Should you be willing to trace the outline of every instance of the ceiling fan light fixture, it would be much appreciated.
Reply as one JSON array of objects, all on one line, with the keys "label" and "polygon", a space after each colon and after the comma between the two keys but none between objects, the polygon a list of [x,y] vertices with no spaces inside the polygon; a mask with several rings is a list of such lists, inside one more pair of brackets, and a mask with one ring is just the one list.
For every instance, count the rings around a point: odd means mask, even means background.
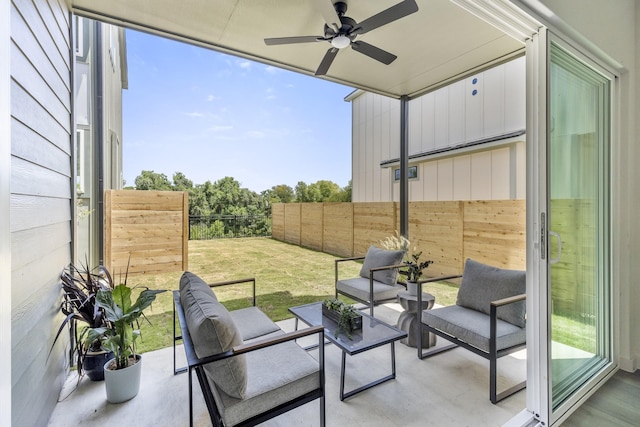
[{"label": "ceiling fan light fixture", "polygon": [[331,40],[331,45],[337,49],[341,49],[345,48],[349,46],[351,42],[350,38],[345,35],[338,35]]}]

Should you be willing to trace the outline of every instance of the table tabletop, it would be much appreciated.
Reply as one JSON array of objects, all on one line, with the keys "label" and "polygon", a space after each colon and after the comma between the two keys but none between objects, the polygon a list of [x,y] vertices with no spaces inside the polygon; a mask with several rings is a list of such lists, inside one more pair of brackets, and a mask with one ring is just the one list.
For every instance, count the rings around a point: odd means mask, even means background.
[{"label": "table tabletop", "polygon": [[306,324],[310,326],[324,325],[325,329],[325,338],[337,346],[350,355],[352,355],[405,338],[408,334],[397,328],[358,310],[357,311],[362,317],[362,329],[351,331],[351,339],[342,330],[336,339],[334,334],[338,327],[336,322],[322,315],[322,301],[313,303],[289,308],[289,311]]}]

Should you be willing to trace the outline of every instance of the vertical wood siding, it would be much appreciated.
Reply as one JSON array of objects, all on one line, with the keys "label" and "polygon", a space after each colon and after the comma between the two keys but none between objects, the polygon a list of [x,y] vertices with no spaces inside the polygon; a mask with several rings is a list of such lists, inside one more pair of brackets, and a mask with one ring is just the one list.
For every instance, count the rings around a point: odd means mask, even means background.
[{"label": "vertical wood siding", "polygon": [[[452,148],[458,145],[496,137],[525,129],[525,59],[518,58],[409,101],[409,155],[419,155],[438,149]],[[410,160],[410,166],[418,166],[418,176],[409,180],[409,196],[412,201],[494,200],[524,199],[525,195],[524,181],[526,173],[524,164],[519,157],[510,155],[512,151],[524,151],[525,137],[511,139],[502,146],[492,147],[482,144],[462,152],[452,152]],[[399,201],[399,181],[395,181],[393,172],[399,164],[381,166],[381,162],[399,159],[399,101],[366,92],[352,99],[353,124],[352,137],[352,166],[353,202]]]},{"label": "vertical wood siding", "polygon": [[71,246],[71,194],[72,182],[71,159],[71,57],[69,33],[70,16],[65,3],[61,0],[12,1],[10,18],[11,104],[11,171],[10,222],[12,257],[11,263],[12,401],[12,425],[45,425],[56,402],[66,373],[65,340],[61,341],[47,361],[47,355],[60,319],[58,308],[60,294],[58,277],[62,268],[70,262]]}]

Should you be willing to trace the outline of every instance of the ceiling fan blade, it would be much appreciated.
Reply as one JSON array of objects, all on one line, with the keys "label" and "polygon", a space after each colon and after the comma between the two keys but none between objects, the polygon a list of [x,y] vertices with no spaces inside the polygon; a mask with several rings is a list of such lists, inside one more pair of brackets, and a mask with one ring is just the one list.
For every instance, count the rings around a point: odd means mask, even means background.
[{"label": "ceiling fan blade", "polygon": [[418,6],[415,0],[405,0],[359,23],[357,28],[351,34],[363,34],[377,28],[409,15],[418,11]]},{"label": "ceiling fan blade", "polygon": [[333,47],[328,49],[319,66],[314,75],[325,75],[330,67],[337,54],[339,51],[339,49]]},{"label": "ceiling fan blade", "polygon": [[326,23],[330,28],[339,29],[342,25],[340,19],[334,7],[332,0],[314,0],[315,8],[319,11]]},{"label": "ceiling fan blade", "polygon": [[263,39],[266,45],[280,45],[285,44],[304,43],[322,41],[326,40],[322,36],[297,36],[295,37],[268,38]]},{"label": "ceiling fan blade", "polygon": [[377,47],[362,41],[351,42],[351,47],[355,50],[378,61],[388,65],[394,61],[398,57],[394,55]]}]

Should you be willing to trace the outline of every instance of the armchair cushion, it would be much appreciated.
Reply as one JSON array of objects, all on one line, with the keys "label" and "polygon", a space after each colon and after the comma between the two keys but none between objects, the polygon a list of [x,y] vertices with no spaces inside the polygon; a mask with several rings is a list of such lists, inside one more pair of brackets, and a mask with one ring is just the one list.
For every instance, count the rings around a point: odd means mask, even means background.
[{"label": "armchair cushion", "polygon": [[[400,264],[406,251],[400,250],[396,250],[394,251],[381,249],[371,245],[365,257],[363,265],[360,272],[360,276],[369,280],[370,274],[370,270],[374,268]],[[388,270],[377,271],[373,273],[373,280],[389,285],[397,285],[398,269],[390,269]]]},{"label": "armchair cushion", "polygon": [[[196,355],[200,358],[225,352],[235,346],[243,343],[242,337],[231,316],[224,306],[216,300],[214,295],[208,286],[202,288],[197,281],[188,286],[184,286],[181,292],[181,303],[184,309],[187,325],[194,344]],[[215,382],[218,387],[230,396],[240,399],[244,398],[247,384],[247,368],[244,354],[236,357],[229,358],[205,365],[205,370],[208,377]]]},{"label": "armchair cushion", "polygon": [[[434,328],[444,332],[488,353],[490,349],[490,325],[485,314],[478,311],[455,305],[421,311],[421,321]],[[524,343],[526,339],[526,329],[498,319],[496,334],[497,351]]]},{"label": "armchair cushion", "polygon": [[274,408],[296,397],[312,391],[319,387],[318,362],[302,348],[293,342],[284,343],[247,353],[247,360],[248,378],[245,396],[242,400],[235,399],[223,393],[218,395],[222,415],[225,425],[235,425],[270,408]]},{"label": "armchair cushion", "polygon": [[[350,279],[340,280],[336,283],[337,290],[348,295],[350,295],[362,301],[371,301],[370,290],[370,283],[369,278],[358,277]],[[399,291],[405,290],[404,286],[396,284],[390,285],[374,281],[373,285],[373,302],[395,299]]]},{"label": "armchair cushion", "polygon": [[[467,259],[465,265],[461,284],[458,292],[456,305],[476,310],[486,314],[490,314],[490,303],[493,301],[526,293],[526,271],[502,269]],[[521,328],[525,328],[525,302],[521,301],[497,309],[497,317]]]}]

